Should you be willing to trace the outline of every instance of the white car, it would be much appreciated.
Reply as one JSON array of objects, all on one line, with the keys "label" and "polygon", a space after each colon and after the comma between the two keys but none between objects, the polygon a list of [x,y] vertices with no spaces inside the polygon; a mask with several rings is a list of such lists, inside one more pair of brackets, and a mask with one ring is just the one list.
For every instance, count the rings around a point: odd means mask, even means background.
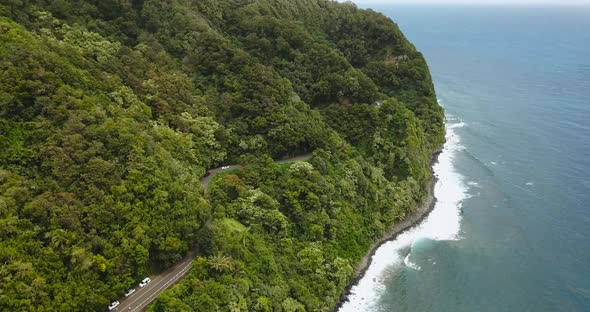
[{"label": "white car", "polygon": [[136,290],[135,288],[133,288],[129,289],[125,294],[124,293],[125,297],[128,297],[133,294]]},{"label": "white car", "polygon": [[222,166],[221,169],[226,170],[224,169],[228,169],[231,167],[229,166]]},{"label": "white car", "polygon": [[115,301],[111,303],[108,308],[110,312],[111,311],[114,310],[118,305],[119,307],[120,302],[119,304],[119,301]]},{"label": "white car", "polygon": [[151,279],[148,277],[144,278],[139,284],[139,287],[143,287],[147,285],[147,284],[151,282]]}]

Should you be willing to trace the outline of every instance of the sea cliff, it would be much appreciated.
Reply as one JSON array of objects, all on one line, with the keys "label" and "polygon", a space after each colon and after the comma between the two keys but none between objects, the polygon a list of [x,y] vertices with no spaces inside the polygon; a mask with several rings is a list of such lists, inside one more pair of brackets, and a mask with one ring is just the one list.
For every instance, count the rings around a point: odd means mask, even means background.
[{"label": "sea cliff", "polygon": [[[155,300],[150,310],[331,311],[355,275],[356,266],[379,238],[395,235],[397,224],[411,224],[431,189],[430,157],[444,141],[444,115],[436,97],[426,61],[389,18],[375,11],[358,9],[354,4],[323,0],[87,1],[44,1],[26,0],[0,4],[0,176],[0,259],[5,265],[0,277],[0,310],[14,311],[38,308],[73,311],[102,310],[145,277],[169,269],[190,253],[197,255],[187,276]],[[209,169],[240,163],[241,168],[214,177],[205,193],[199,182]],[[279,158],[312,153],[309,160],[275,164]]]}]

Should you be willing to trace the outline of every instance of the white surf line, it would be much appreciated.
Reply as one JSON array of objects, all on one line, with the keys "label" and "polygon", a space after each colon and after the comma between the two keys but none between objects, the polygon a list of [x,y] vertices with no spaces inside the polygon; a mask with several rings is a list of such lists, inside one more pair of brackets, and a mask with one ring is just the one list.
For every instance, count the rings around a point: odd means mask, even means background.
[{"label": "white surf line", "polygon": [[191,267],[192,261],[190,261],[184,268],[170,279],[167,281],[152,294],[148,296],[148,298],[140,303],[140,304],[131,310],[133,312],[143,308],[143,306],[146,302],[148,303],[152,301],[161,293],[162,289],[166,288],[171,284],[175,282],[181,277],[189,271]]},{"label": "white surf line", "polygon": [[411,252],[407,254],[407,255],[404,259],[404,263],[406,266],[415,270],[421,270],[421,267],[416,264],[412,263],[409,259]]},{"label": "white surf line", "polygon": [[[433,167],[434,172],[438,179],[433,192],[437,199],[436,205],[428,217],[411,229],[400,234],[395,240],[387,242],[377,249],[365,274],[351,289],[347,300],[338,311],[343,312],[372,311],[386,290],[388,278],[404,266],[412,269],[419,270],[417,264],[410,261],[413,244],[421,239],[440,240],[454,240],[459,239],[461,217],[460,212],[461,201],[465,199],[469,188],[464,181],[464,177],[457,172],[453,162],[457,153],[463,149],[455,130],[466,124],[457,120],[456,122],[447,124],[447,141],[442,153],[438,156],[438,161]],[[410,252],[406,254],[408,248]]]}]

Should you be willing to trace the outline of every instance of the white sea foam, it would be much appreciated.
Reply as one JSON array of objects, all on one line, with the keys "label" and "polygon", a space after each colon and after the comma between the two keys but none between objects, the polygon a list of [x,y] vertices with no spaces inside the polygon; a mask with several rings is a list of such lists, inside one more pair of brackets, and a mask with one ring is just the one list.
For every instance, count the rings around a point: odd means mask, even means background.
[{"label": "white sea foam", "polygon": [[526,182],[525,184],[528,186],[530,186],[534,185],[534,182]]},{"label": "white sea foam", "polygon": [[461,214],[460,216],[461,203],[467,196],[468,187],[464,182],[462,176],[455,170],[453,162],[456,155],[462,148],[459,138],[454,129],[465,126],[463,122],[447,124],[447,141],[443,150],[433,168],[435,174],[438,178],[434,193],[437,199],[435,207],[428,217],[418,225],[398,236],[394,241],[390,241],[384,244],[376,250],[371,263],[364,276],[352,288],[347,302],[342,305],[338,312],[371,311],[385,290],[385,283],[388,273],[397,269],[403,269],[403,265],[414,270],[422,269],[410,261],[411,250],[404,258],[404,253],[415,242],[420,239],[441,240],[459,240]]},{"label": "white sea foam", "polygon": [[467,194],[464,199],[469,199],[480,196],[481,194],[481,192],[479,192],[475,193]]},{"label": "white sea foam", "polygon": [[[447,126],[447,130],[450,129],[461,128],[465,126],[466,124],[463,122],[457,122],[459,123],[448,124]],[[454,138],[454,133],[452,133],[451,134]]]},{"label": "white sea foam", "polygon": [[411,253],[408,253],[406,257],[404,259],[404,264],[408,267],[415,270],[421,270],[421,267],[416,264],[411,262],[409,258]]}]

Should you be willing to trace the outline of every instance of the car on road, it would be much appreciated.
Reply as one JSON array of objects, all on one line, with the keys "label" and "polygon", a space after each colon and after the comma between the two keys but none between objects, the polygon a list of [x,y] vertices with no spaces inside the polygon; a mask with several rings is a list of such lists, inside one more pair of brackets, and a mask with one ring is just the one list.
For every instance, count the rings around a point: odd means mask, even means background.
[{"label": "car on road", "polygon": [[119,301],[115,301],[111,303],[108,308],[109,310],[110,311],[114,310],[116,307],[120,305],[120,302]]},{"label": "car on road", "polygon": [[136,290],[135,288],[133,288],[129,289],[125,294],[124,293],[125,297],[128,297],[133,294]]},{"label": "car on road", "polygon": [[228,169],[231,167],[229,166],[222,166],[221,169],[226,170],[224,169]]},{"label": "car on road", "polygon": [[209,171],[207,171],[204,176],[205,177],[207,177],[211,175],[211,172]]},{"label": "car on road", "polygon": [[151,279],[148,277],[144,278],[139,284],[139,287],[143,287],[147,285],[147,284],[151,282]]}]

